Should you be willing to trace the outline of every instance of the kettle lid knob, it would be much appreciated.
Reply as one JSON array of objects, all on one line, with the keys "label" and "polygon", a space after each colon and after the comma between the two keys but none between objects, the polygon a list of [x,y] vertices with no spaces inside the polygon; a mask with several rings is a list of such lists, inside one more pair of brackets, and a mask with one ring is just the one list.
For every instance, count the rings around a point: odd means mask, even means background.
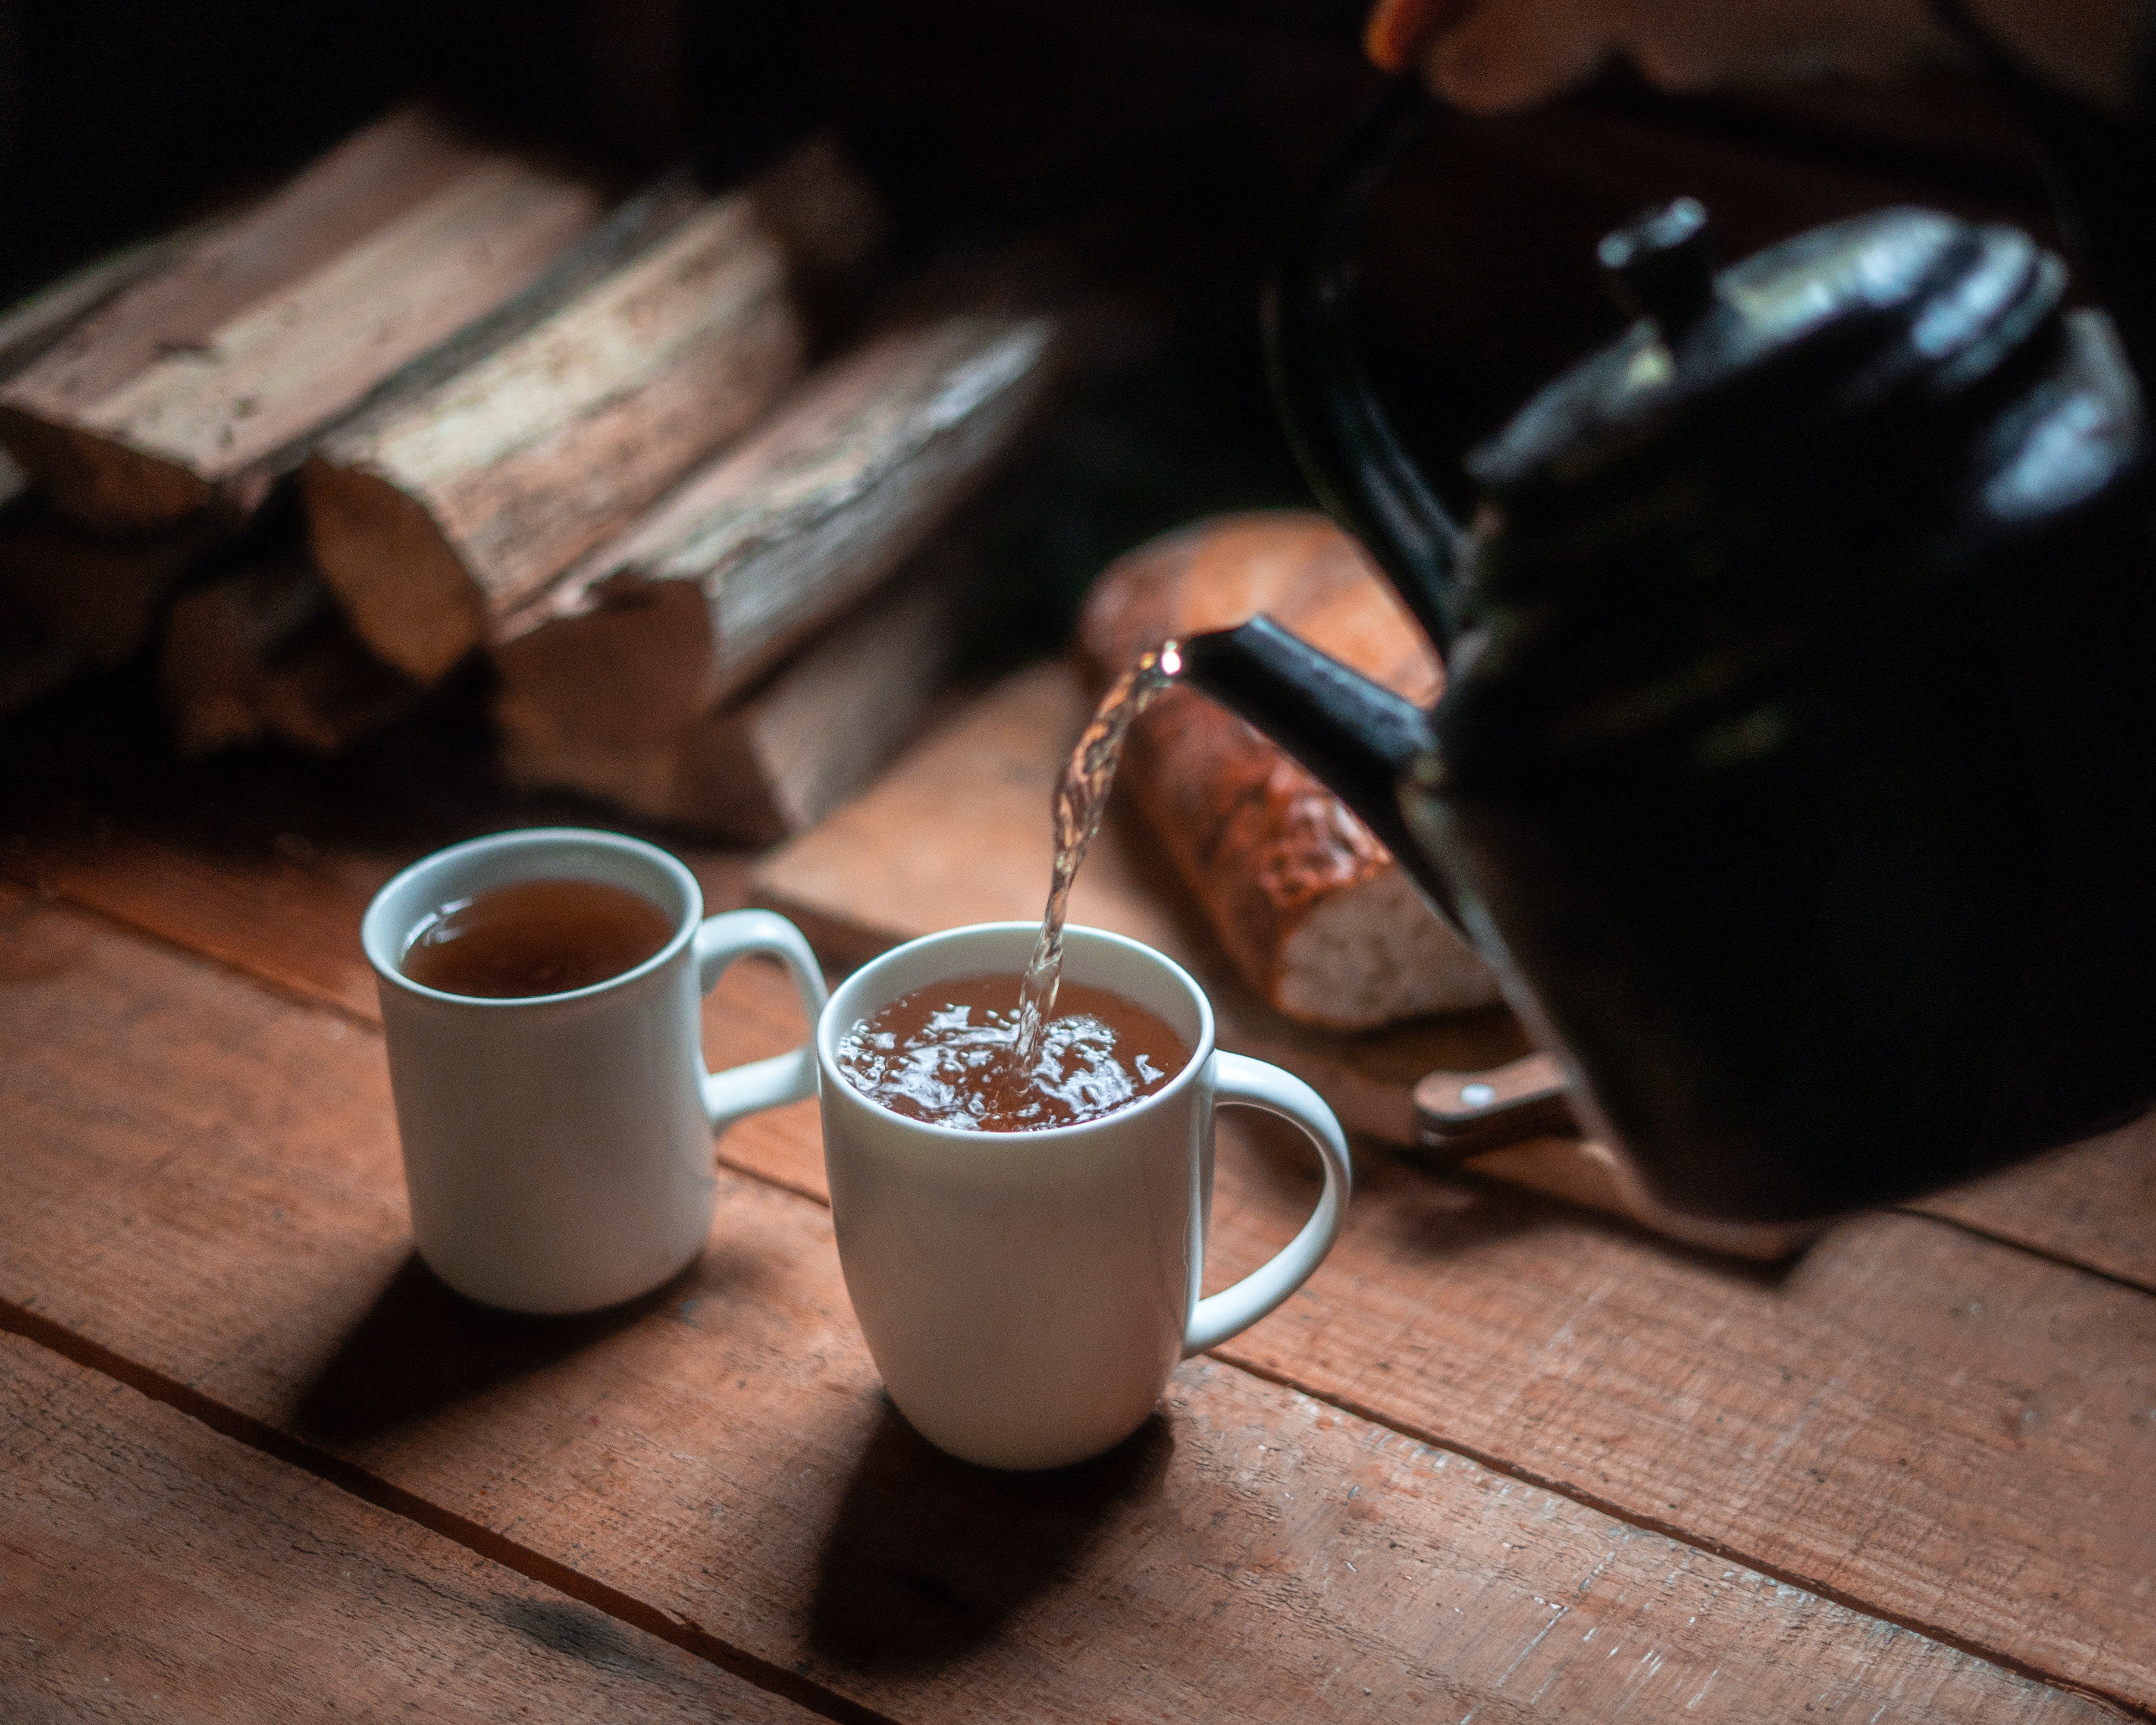
[{"label": "kettle lid knob", "polygon": [[1597,252],[1606,284],[1620,308],[1631,316],[1648,318],[1658,326],[1665,343],[1676,341],[1711,311],[1715,302],[1716,255],[1707,211],[1697,199],[1686,197],[1648,212],[1601,239]]}]

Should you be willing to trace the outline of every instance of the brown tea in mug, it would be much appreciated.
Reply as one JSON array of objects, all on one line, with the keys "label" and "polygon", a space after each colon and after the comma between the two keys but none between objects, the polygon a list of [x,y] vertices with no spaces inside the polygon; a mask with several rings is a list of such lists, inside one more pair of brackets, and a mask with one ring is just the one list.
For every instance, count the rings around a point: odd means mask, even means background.
[{"label": "brown tea in mug", "polygon": [[439,907],[422,922],[402,954],[401,968],[413,982],[443,992],[479,998],[523,998],[560,993],[598,984],[630,970],[664,948],[675,933],[674,920],[651,901],[629,889],[585,879],[555,879],[513,882]]},{"label": "brown tea in mug", "polygon": [[1042,1026],[1040,1052],[1029,1065],[1019,1058],[1022,978],[1016,975],[987,975],[939,982],[907,993],[853,1026],[839,1045],[836,1064],[855,1088],[895,1113],[933,1124],[993,1132],[1023,1132],[1085,1123],[1131,1104],[1162,1088],[1188,1062],[1191,1050],[1161,1018],[1107,989],[1069,981],[1060,984],[1059,1014]]}]

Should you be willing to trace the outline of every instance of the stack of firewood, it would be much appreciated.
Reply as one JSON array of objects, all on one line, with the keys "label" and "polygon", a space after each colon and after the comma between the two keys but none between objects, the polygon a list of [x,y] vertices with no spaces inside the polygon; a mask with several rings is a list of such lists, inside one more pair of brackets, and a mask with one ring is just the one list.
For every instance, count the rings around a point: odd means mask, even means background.
[{"label": "stack of firewood", "polygon": [[624,197],[598,179],[474,141],[421,110],[401,110],[354,136],[269,197],[80,272],[0,320],[0,708],[31,698],[79,670],[152,653],[178,740],[192,753],[263,737],[334,752],[414,708],[477,655],[492,660],[504,768],[520,784],[574,788],[639,814],[753,841],[798,829],[860,782],[925,706],[947,665],[957,583],[932,531],[1013,445],[1042,399],[1064,344],[1055,316],[957,292],[865,326],[824,357],[803,306],[860,277],[880,227],[875,200],[829,141],[809,141],[748,186],[714,195],[679,174]]}]

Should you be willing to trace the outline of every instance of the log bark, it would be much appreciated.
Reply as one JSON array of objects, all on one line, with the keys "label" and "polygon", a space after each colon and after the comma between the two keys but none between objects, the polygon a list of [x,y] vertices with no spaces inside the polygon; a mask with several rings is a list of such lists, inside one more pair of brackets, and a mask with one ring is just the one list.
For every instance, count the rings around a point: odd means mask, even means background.
[{"label": "log bark", "polygon": [[[1494,979],[1478,958],[1423,901],[1389,854],[1331,793],[1249,726],[1188,690],[1166,693],[1132,730],[1121,776],[1247,983],[1286,1017],[1334,1029],[1364,1029],[1414,1014],[1486,1007],[1499,999]],[[1435,698],[1443,678],[1435,657],[1352,542],[1321,516],[1284,512],[1220,518],[1158,539],[1119,560],[1096,585],[1080,625],[1080,649],[1097,689],[1160,640],[1237,624],[1261,612],[1348,665],[1420,702]]]},{"label": "log bark", "polygon": [[377,655],[420,681],[434,681],[497,629],[501,618],[633,518],[696,462],[751,424],[798,377],[806,336],[794,290],[803,279],[864,254],[878,227],[874,203],[829,142],[809,145],[758,184],[726,198],[704,198],[684,176],[634,200],[506,312],[469,332],[323,443],[300,473],[315,562]]},{"label": "log bark", "polygon": [[48,352],[76,326],[121,293],[229,225],[233,214],[210,216],[172,232],[118,249],[69,273],[0,313],[0,374],[12,377]]},{"label": "log bark", "polygon": [[903,562],[1011,447],[1047,393],[1060,349],[1060,324],[1046,315],[967,311],[921,322],[876,338],[829,367],[760,431],[688,480],[633,529],[576,565],[561,581],[505,621],[497,654],[505,699],[568,747],[627,754],[678,747],[678,740]]},{"label": "log bark", "polygon": [[794,655],[751,695],[694,726],[680,737],[643,747],[604,747],[558,733],[547,711],[506,695],[497,708],[506,773],[521,788],[573,789],[637,814],[727,842],[760,847],[805,830],[857,791],[918,729],[941,687],[952,655],[963,579],[952,561],[930,557]]},{"label": "log bark", "polygon": [[273,477],[295,464],[309,438],[408,362],[515,294],[601,218],[604,200],[595,186],[459,137],[418,110],[403,110],[354,136],[229,226],[187,245],[89,317],[0,389],[0,443],[64,514],[98,531],[153,531],[213,504],[242,516],[258,506]]},{"label": "log bark", "polygon": [[229,572],[187,595],[174,607],[162,646],[160,690],[182,753],[196,757],[247,742],[276,739],[317,753],[331,754],[417,708],[424,694],[419,686],[372,656],[349,628],[303,553],[295,548]]},{"label": "log bark", "polygon": [[[13,377],[50,350],[75,326],[121,292],[226,224],[227,217],[207,218],[169,234],[127,246],[90,262],[18,302],[0,316],[0,378]],[[10,455],[0,449],[0,508],[11,504],[28,488],[28,477]]]},{"label": "log bark", "polygon": [[[119,664],[146,646],[157,605],[200,549],[200,536],[185,531],[150,542],[105,546],[70,531],[26,498],[30,478],[10,456],[0,454],[0,712],[9,711],[64,684],[92,666]],[[79,269],[0,313],[0,378],[13,377],[51,351],[69,331],[121,292],[225,225],[222,217],[206,219],[172,234],[121,249]]]}]

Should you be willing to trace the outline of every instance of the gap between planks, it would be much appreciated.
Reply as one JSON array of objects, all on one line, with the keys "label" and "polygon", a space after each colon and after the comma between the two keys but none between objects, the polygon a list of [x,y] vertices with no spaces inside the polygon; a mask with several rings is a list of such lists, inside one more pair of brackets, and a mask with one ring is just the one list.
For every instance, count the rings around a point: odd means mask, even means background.
[{"label": "gap between planks", "polygon": [[[838,1725],[904,1725],[904,1722],[850,1699],[718,1637],[690,1619],[636,1599],[357,1466],[317,1448],[10,1301],[0,1298],[0,1332],[13,1334],[384,1512],[398,1516],[531,1581],[656,1637]],[[1349,1399],[1322,1394],[1291,1378],[1216,1350],[1208,1356],[1246,1375],[1273,1384],[1433,1450],[1449,1453],[1640,1529],[1940,1643],[2024,1677],[2115,1709],[2128,1719],[2156,1720],[2156,1712],[2121,1697],[2079,1683],[1965,1637],[1881,1610],[1862,1599],[1781,1572],[1726,1546],[1573,1491],[1502,1459],[1413,1427]]]},{"label": "gap between planks", "polygon": [[[239,975],[280,998],[325,1009],[351,1023],[378,1026],[374,983],[352,937],[369,894],[394,868],[325,873],[290,862],[264,869],[204,860],[189,849],[136,835],[86,856],[44,854],[18,839],[13,855],[0,855],[0,873],[47,901],[63,901],[177,952]],[[1884,1214],[1923,1214],[2047,1264],[2084,1271],[2106,1282],[2156,1296],[2156,1254],[2117,1219],[2120,1198],[2137,1213],[2156,1205],[2156,1113],[2133,1125]],[[746,859],[724,855],[695,863],[714,912],[747,903],[751,889]],[[820,1201],[814,1182],[728,1160],[728,1167]],[[265,896],[302,948],[265,939],[261,925]],[[2091,1185],[2112,1194],[2113,1204],[2094,1209],[2076,1193]]]},{"label": "gap between planks", "polygon": [[[11,1331],[199,1420],[210,1429],[296,1467],[634,1627],[647,1630],[752,1683],[835,1721],[899,1722],[707,1631],[692,1620],[668,1613],[230,1406],[10,1301],[0,1299],[0,1330]],[[1248,1357],[1229,1344],[1208,1353],[1218,1364],[1435,1450],[1450,1454],[1620,1523],[1707,1555],[1986,1661],[1999,1669],[2117,1709],[2128,1717],[2156,1721],[2156,1709],[2059,1672],[1981,1640],[1779,1565],[1738,1545],[1653,1516],[1419,1424],[1411,1419]],[[215,957],[64,891],[16,892],[0,884],[0,897],[65,901],[73,911],[172,952],[183,961],[236,976],[273,998],[380,1033],[373,1017],[275,983],[244,962]],[[2136,1285],[1948,1218],[1912,1209],[1906,1214],[2131,1289]],[[827,1194],[749,1161],[718,1154],[718,1163],[760,1185],[828,1211]]]},{"label": "gap between planks", "polygon": [[2082,1259],[2031,1241],[2000,1232],[1962,1216],[1912,1204],[1891,1206],[1888,1213],[1938,1225],[1991,1245],[2021,1252],[2039,1260],[2135,1293],[2156,1296],[2156,1282],[2089,1263]]},{"label": "gap between planks", "polygon": [[232,1438],[31,1339],[0,1329],[0,1715],[24,1724],[85,1717],[264,1725],[329,1711],[488,1725],[505,1717],[573,1725],[597,1718],[634,1717],[649,1725],[805,1725],[803,1707]]},{"label": "gap between planks", "polygon": [[902,1725],[900,1722],[726,1641],[696,1624],[631,1596],[164,1375],[12,1301],[0,1298],[0,1332],[10,1332],[199,1422],[214,1432],[309,1474],[349,1495],[421,1527],[520,1575],[675,1645],[738,1677],[841,1725]]},{"label": "gap between planks", "polygon": [[2082,1684],[1947,1627],[1882,1608],[1842,1589],[1799,1575],[1714,1538],[1647,1515],[1453,1438],[1448,1438],[1357,1399],[1317,1388],[1254,1359],[1237,1357],[1230,1343],[1209,1353],[1209,1356],[1250,1376],[1273,1384],[1434,1449],[1452,1453],[1490,1471],[1581,1505],[1617,1522],[1744,1567],[1778,1582],[1960,1651],[2028,1678],[2112,1707],[2134,1719],[2156,1720],[2156,1710],[2096,1686]]},{"label": "gap between planks", "polygon": [[0,903],[10,896],[38,905],[61,904],[143,942],[215,970],[239,978],[270,996],[307,1009],[322,1011],[343,1021],[379,1034],[381,1025],[378,1014],[367,1011],[330,990],[272,973],[245,955],[207,947],[156,922],[131,916],[106,903],[100,896],[56,887],[49,880],[10,871],[0,864]]}]

